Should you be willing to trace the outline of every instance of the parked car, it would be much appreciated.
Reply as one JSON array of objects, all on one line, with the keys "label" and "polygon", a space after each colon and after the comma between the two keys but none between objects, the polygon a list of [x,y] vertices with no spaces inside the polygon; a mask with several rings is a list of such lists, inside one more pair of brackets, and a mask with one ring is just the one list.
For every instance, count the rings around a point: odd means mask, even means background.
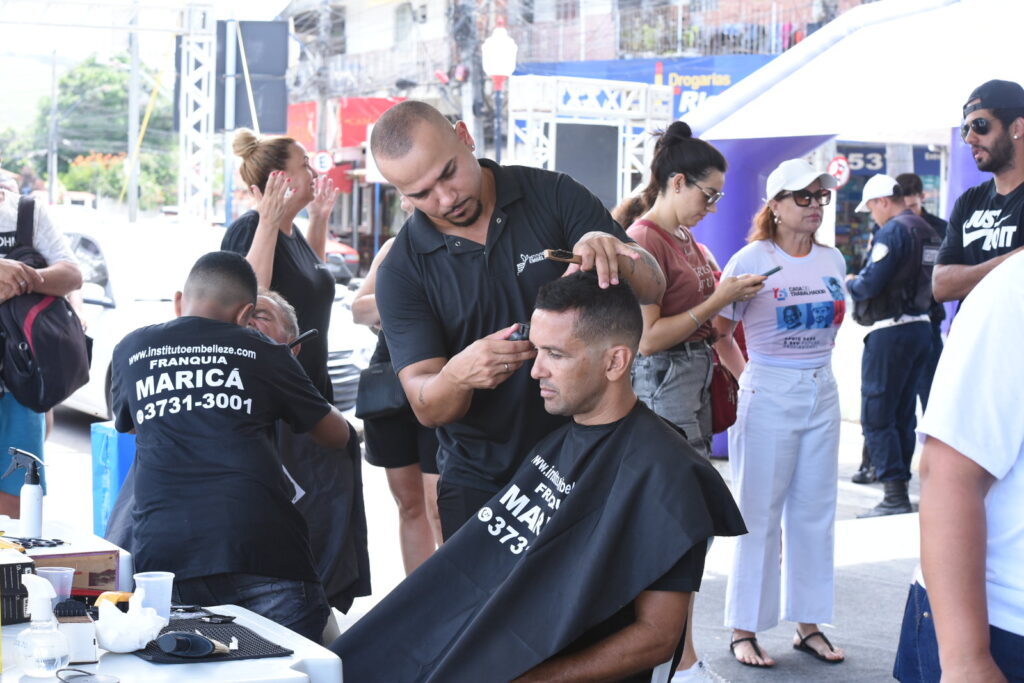
[{"label": "parked car", "polygon": [[[335,279],[336,284],[348,285],[351,280],[359,274],[360,266],[359,252],[351,246],[340,241],[329,233],[327,237],[325,249],[325,260],[328,270]],[[294,223],[305,236],[308,230],[308,217],[304,211],[294,219]]]},{"label": "parked car", "polygon": [[[56,206],[51,209],[54,222],[65,231],[83,271],[81,315],[94,342],[90,380],[63,403],[70,408],[106,419],[110,419],[110,365],[114,346],[128,333],[139,327],[165,321],[174,316],[173,296],[183,285],[191,266],[201,254],[218,249],[224,229],[177,216],[167,216],[129,224],[126,220],[83,207]],[[348,410],[353,406],[360,372],[367,364],[374,345],[364,335],[365,329],[354,324],[340,294],[332,314],[332,325],[328,334],[329,368],[340,410]]]},{"label": "parked car", "polygon": [[352,248],[333,239],[328,239],[326,243],[325,256],[325,260],[328,271],[333,277],[336,284],[345,286],[349,284],[358,272],[358,258],[355,266],[349,266],[346,261],[346,253],[340,249],[345,248],[351,250]]},{"label": "parked car", "polygon": [[343,263],[347,266],[354,276],[358,274],[360,263],[359,255],[358,251],[351,246],[340,241],[331,236],[327,240],[326,253],[329,259],[333,255],[337,255]]},{"label": "parked car", "polygon": [[355,324],[352,318],[351,302],[359,283],[354,281],[346,287],[336,286],[336,296],[331,318],[331,324],[328,335],[328,371],[333,385],[335,405],[342,411],[354,410],[360,373],[367,367],[377,343],[377,338],[366,326]]}]

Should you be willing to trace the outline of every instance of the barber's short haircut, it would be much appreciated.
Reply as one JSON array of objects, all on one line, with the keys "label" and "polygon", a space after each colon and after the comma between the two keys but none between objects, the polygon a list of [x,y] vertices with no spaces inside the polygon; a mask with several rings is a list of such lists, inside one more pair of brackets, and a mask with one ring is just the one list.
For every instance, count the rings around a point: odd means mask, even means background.
[{"label": "barber's short haircut", "polygon": [[288,338],[288,341],[294,340],[299,334],[299,327],[297,319],[297,315],[293,306],[277,291],[261,288],[257,291],[259,296],[268,298],[277,306],[282,310],[285,327],[284,331]]},{"label": "barber's short haircut", "polygon": [[256,302],[258,288],[256,275],[248,261],[238,253],[227,251],[214,251],[201,256],[193,266],[187,278],[183,292],[187,299],[213,302],[227,309]]},{"label": "barber's short haircut", "polygon": [[577,311],[577,317],[574,332],[575,336],[588,344],[602,340],[607,340],[617,344],[627,344],[635,353],[644,327],[639,302],[630,286],[624,281],[604,289],[600,288],[596,274],[590,271],[579,271],[569,276],[560,278],[547,283],[540,288],[536,302],[536,309],[558,312]]},{"label": "barber's short haircut", "polygon": [[451,122],[433,106],[420,101],[406,100],[395,105],[383,113],[374,125],[371,135],[370,144],[372,153],[375,158],[398,159],[409,153],[413,145],[413,132],[419,124],[426,123],[438,129],[438,131],[454,134]]},{"label": "barber's short haircut", "polygon": [[916,173],[904,173],[899,175],[895,178],[902,191],[904,196],[911,196],[923,194],[924,190],[921,178]]}]

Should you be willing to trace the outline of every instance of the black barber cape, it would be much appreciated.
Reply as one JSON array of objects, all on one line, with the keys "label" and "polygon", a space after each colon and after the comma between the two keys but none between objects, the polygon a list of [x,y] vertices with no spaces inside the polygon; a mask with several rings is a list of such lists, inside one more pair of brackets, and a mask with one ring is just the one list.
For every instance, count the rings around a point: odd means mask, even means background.
[{"label": "black barber cape", "polygon": [[278,421],[275,432],[277,448],[293,489],[292,502],[305,519],[309,532],[310,546],[317,565],[317,571],[329,604],[345,614],[349,611],[354,598],[371,594],[366,520],[362,484],[362,453],[356,429],[350,425],[350,438],[345,449],[334,449],[319,445],[307,434],[297,434],[284,422]]},{"label": "black barber cape", "polygon": [[569,424],[555,431],[533,448],[510,482],[429,559],[331,646],[343,661],[345,680],[401,682],[420,681],[509,681],[564,650],[580,636],[613,616],[673,568],[693,546],[713,536],[740,535],[747,530],[729,491],[716,470],[693,450],[679,432],[638,401],[627,417],[602,429]]}]

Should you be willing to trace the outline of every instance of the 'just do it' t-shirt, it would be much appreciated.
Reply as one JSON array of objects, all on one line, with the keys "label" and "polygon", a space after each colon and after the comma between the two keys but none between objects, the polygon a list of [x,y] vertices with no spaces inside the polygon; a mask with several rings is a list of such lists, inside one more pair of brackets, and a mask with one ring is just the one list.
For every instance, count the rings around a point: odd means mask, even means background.
[{"label": "'just do it' t-shirt", "polygon": [[748,244],[733,256],[723,270],[723,277],[763,273],[781,265],[781,270],[768,277],[762,290],[749,302],[739,302],[722,310],[720,315],[743,323],[748,353],[751,360],[768,365],[801,369],[820,367],[829,362],[837,331],[845,314],[845,261],[837,249],[814,244],[808,256],[794,258],[770,241],[765,240]]}]

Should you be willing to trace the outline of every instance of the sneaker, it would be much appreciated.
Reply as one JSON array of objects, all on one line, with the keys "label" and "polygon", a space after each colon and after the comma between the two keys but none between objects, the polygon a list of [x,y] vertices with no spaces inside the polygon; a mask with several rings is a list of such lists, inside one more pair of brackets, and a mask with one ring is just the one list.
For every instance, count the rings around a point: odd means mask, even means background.
[{"label": "sneaker", "polygon": [[728,683],[728,681],[714,671],[705,663],[701,659],[689,669],[675,672],[669,683]]}]

